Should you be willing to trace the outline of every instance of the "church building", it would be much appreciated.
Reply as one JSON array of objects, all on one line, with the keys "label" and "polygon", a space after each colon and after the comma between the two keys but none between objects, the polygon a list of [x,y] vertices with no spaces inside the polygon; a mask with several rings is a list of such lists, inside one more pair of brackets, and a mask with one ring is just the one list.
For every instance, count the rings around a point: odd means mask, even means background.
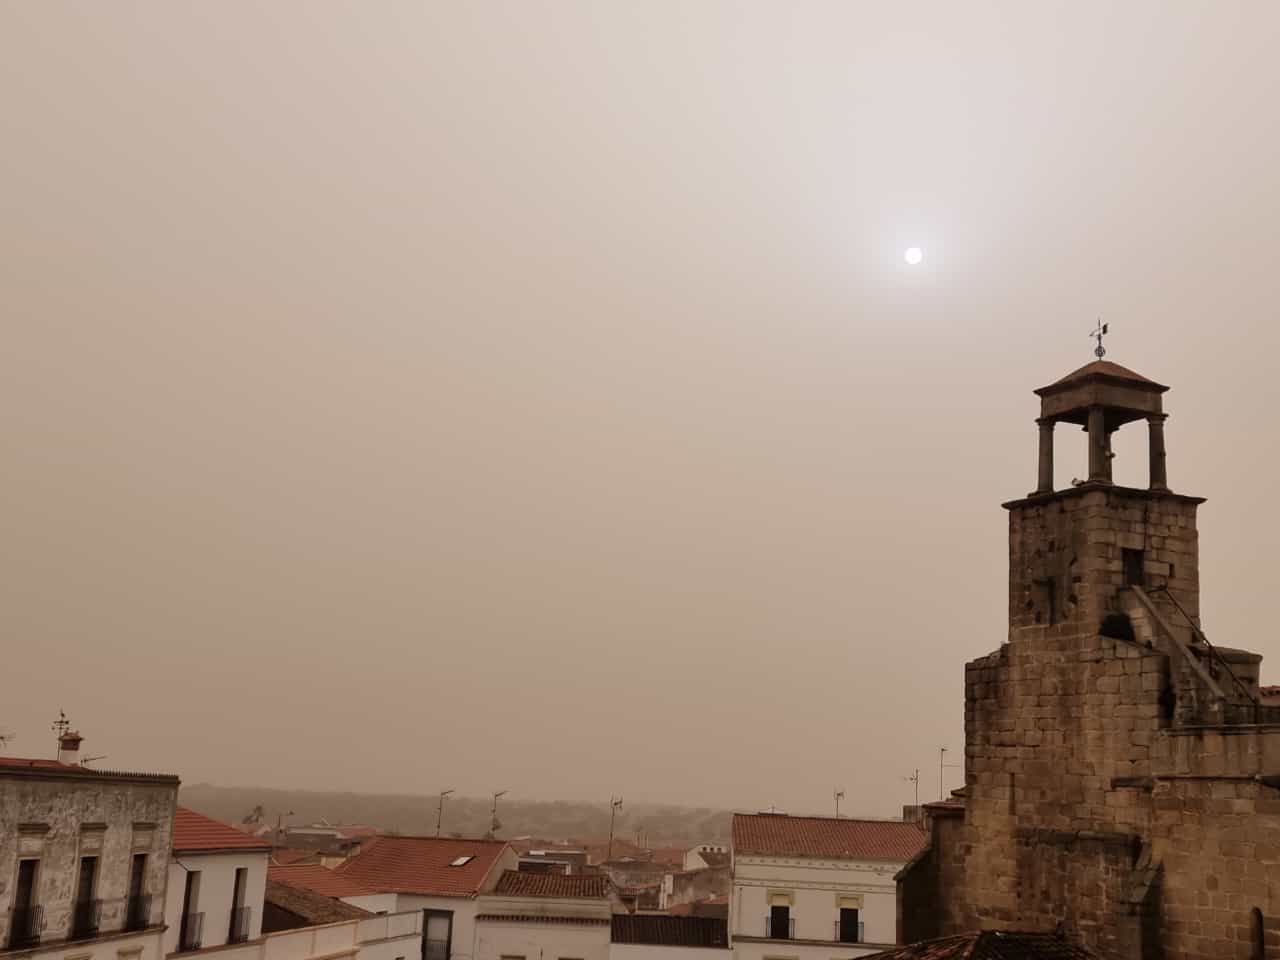
[{"label": "church building", "polygon": [[[965,666],[966,778],[951,800],[927,805],[928,846],[898,874],[898,941],[904,943],[985,930],[1052,933],[1103,955],[1130,958],[1280,958],[1280,708],[1259,694],[1260,655],[1211,644],[1201,627],[1197,511],[1204,500],[1170,490],[1166,468],[1164,396],[1168,388],[1102,358],[1035,392],[1040,397],[1038,479],[1034,492],[1004,504],[1009,522],[1008,642]],[[1140,489],[1112,483],[1112,434],[1135,425],[1149,432],[1149,485]],[[1062,490],[1054,487],[1054,435],[1057,425],[1082,427],[1088,433],[1088,474]]]}]

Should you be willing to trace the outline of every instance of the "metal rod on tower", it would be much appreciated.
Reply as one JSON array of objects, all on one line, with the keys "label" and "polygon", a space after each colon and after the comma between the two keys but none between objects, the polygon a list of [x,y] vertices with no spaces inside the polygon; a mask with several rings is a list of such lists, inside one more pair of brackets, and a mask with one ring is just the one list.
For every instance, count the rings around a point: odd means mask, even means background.
[{"label": "metal rod on tower", "polygon": [[840,814],[839,810],[840,800],[845,797],[845,792],[837,788],[833,788],[833,793],[835,805],[835,818],[839,819]]},{"label": "metal rod on tower", "polygon": [[444,802],[446,797],[454,792],[454,789],[440,791],[438,802],[437,819],[435,836],[439,837],[441,833]]}]

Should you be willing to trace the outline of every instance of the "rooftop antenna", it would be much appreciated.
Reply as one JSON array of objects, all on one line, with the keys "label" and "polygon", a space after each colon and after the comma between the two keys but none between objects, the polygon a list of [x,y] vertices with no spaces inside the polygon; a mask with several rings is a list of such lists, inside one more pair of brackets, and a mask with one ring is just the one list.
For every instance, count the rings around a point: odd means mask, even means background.
[{"label": "rooftop antenna", "polygon": [[919,804],[919,787],[920,775],[919,768],[916,768],[911,776],[904,777],[903,780],[914,783],[914,793],[915,797],[914,804],[918,816]]},{"label": "rooftop antenna", "polygon": [[1099,317],[1095,328],[1089,335],[1091,339],[1096,339],[1097,345],[1094,351],[1095,356],[1100,360],[1105,356],[1106,352],[1103,342],[1103,337],[1109,333],[1109,324],[1103,323]]},{"label": "rooftop antenna", "polygon": [[441,833],[443,809],[445,798],[454,792],[454,788],[440,791],[438,803],[437,819],[435,836],[438,838]]},{"label": "rooftop antenna", "polygon": [[85,757],[80,760],[80,765],[84,766],[92,762],[100,760],[107,759],[106,755]]},{"label": "rooftop antenna", "polygon": [[616,813],[623,806],[623,799],[620,795],[615,797],[611,795],[611,812],[609,838],[606,861],[612,861],[612,851]]},{"label": "rooftop antenna", "polygon": [[64,711],[60,708],[58,719],[52,723],[51,728],[55,734],[57,746],[55,752],[55,759],[60,757],[62,746],[62,738],[68,731],[71,725]]},{"label": "rooftop antenna", "polygon": [[839,819],[840,815],[839,810],[840,801],[845,795],[845,791],[837,788],[833,788],[833,794],[835,805],[835,818]]},{"label": "rooftop antenna", "polygon": [[497,831],[502,827],[497,815],[497,805],[498,799],[507,794],[507,790],[496,791],[493,795],[491,811],[491,823],[488,838],[493,839],[496,835]]},{"label": "rooftop antenna", "polygon": [[944,763],[945,755],[948,751],[948,747],[942,746],[939,749],[939,773],[940,801],[945,800],[944,775],[944,768],[959,768],[963,764],[948,764]]}]

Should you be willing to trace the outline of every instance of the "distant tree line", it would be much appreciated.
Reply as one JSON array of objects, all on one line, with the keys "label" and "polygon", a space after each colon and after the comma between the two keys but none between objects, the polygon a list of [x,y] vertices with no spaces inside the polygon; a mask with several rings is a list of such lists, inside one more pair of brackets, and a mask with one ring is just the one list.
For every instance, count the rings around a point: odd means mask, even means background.
[{"label": "distant tree line", "polygon": [[[278,820],[294,826],[326,820],[334,824],[362,824],[405,835],[432,835],[435,831],[438,797],[215,786],[208,784],[182,785],[179,802],[208,815],[230,823],[253,822],[275,827]],[[500,838],[530,836],[547,840],[581,840],[607,837],[611,810],[607,798],[599,804],[562,801],[524,801],[502,798],[498,810]],[[672,805],[628,803],[619,813],[615,827],[616,838],[653,847],[728,839],[731,815],[728,811]],[[490,828],[492,800],[454,795],[445,801],[442,836],[482,837]]]}]

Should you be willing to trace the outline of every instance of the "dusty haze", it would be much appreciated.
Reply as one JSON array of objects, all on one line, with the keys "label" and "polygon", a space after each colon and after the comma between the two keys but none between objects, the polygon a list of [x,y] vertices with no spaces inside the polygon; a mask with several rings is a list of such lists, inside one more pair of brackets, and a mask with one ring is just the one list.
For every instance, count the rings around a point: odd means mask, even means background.
[{"label": "dusty haze", "polygon": [[[753,809],[826,810],[838,784],[848,812],[891,814],[912,795],[902,776],[920,766],[924,798],[937,796],[937,746],[963,747],[962,663],[997,647],[1006,633],[1006,516],[998,505],[1035,485],[1037,388],[1091,359],[1088,331],[1099,313],[1113,325],[1108,357],[1167,384],[1170,485],[1210,499],[1201,512],[1204,627],[1215,642],[1264,652],[1264,682],[1280,682],[1280,642],[1274,631],[1280,194],[1279,7],[1265,3],[955,3],[44,4],[0,9],[0,284],[4,340],[0,605],[9,754],[48,755],[57,708],[65,708],[105,766],[173,769],[189,781],[397,792],[508,789],[521,798],[662,800]],[[1145,482],[1145,433],[1135,426],[1118,436],[1117,481]],[[1058,485],[1083,470],[1084,436],[1059,430]],[[927,259],[909,269],[901,251],[916,243]]]}]

